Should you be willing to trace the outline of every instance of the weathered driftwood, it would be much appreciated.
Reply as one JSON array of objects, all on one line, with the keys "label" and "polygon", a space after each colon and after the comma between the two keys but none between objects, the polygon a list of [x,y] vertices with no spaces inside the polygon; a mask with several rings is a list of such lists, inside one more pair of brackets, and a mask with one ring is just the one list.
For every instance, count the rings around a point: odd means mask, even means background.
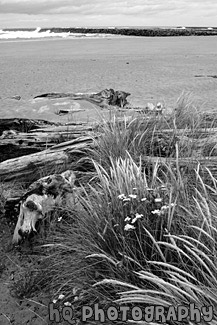
[{"label": "weathered driftwood", "polygon": [[97,105],[103,108],[106,107],[110,105],[114,106],[123,107],[127,105],[128,103],[126,99],[126,98],[131,94],[123,91],[116,91],[112,89],[105,89],[100,92],[96,93],[48,93],[36,96],[35,99],[38,98],[63,98],[68,97],[74,100],[85,100]]},{"label": "weathered driftwood", "polygon": [[[46,125],[46,121],[22,120],[16,120],[6,119],[5,125],[1,119],[3,128],[11,127],[16,129],[27,128],[25,133],[14,130],[4,130],[0,138],[0,151],[1,153],[0,162],[25,155],[35,153],[49,148],[59,143],[80,137],[90,131],[96,130],[99,124],[95,123],[90,124],[86,123],[71,123],[66,125],[50,126],[48,122]],[[172,129],[165,129],[159,131],[155,130],[155,134],[174,134],[181,139],[183,135],[193,137],[192,131],[183,129],[178,129],[175,131]],[[203,128],[205,129],[197,129],[194,133],[194,137],[206,137],[217,133],[217,128],[211,129]],[[36,130],[31,128],[37,126]],[[120,118],[120,123],[122,122]],[[147,119],[145,123],[147,124]],[[47,127],[40,127],[45,126]]]},{"label": "weathered driftwood", "polygon": [[2,162],[9,159],[13,159],[13,158],[31,154],[41,151],[54,145],[54,143],[50,143],[46,144],[42,143],[37,143],[37,145],[33,144],[29,145],[30,144],[29,140],[28,142],[24,141],[22,144],[11,142],[10,140],[6,141],[0,141],[0,150],[1,154],[0,158],[0,162]]},{"label": "weathered driftwood", "polygon": [[[15,203],[20,202],[19,215],[13,237],[13,243],[18,244],[23,239],[29,236],[32,232],[36,232],[36,222],[44,218],[46,214],[54,209],[56,205],[63,204],[68,204],[69,202],[73,202],[73,188],[75,179],[75,175],[73,171],[67,171],[63,173],[51,175],[40,179],[35,182],[28,188],[27,192],[18,199],[16,197]],[[206,168],[209,168],[215,178],[217,175],[217,157],[210,159],[206,158],[202,159],[185,158],[179,159],[178,164],[180,169],[184,168],[193,169],[197,169],[200,163],[200,171],[208,173]],[[144,157],[142,159],[143,164],[149,165],[158,163],[162,165],[167,164],[171,164],[172,166],[177,167],[177,163],[176,159],[172,158]]]},{"label": "weathered driftwood", "polygon": [[[93,136],[81,136],[74,140],[65,141],[62,143],[57,144],[45,150],[29,155],[7,160],[0,163],[0,181],[10,181],[15,179],[25,181],[31,179],[33,180],[39,177],[41,172],[46,172],[54,168],[63,167],[68,165],[82,157],[82,151],[93,145]],[[182,147],[186,145],[189,147],[192,146],[196,156],[197,155],[212,156],[216,155],[216,143],[217,141],[215,136],[203,139],[192,139],[181,135],[176,137]],[[205,147],[209,151],[202,151]],[[216,159],[213,156],[212,159]]]},{"label": "weathered driftwood", "polygon": [[33,154],[11,159],[4,161],[0,163],[0,181],[5,181],[20,180],[24,181],[29,180],[34,180],[40,177],[40,176],[43,171],[47,171],[47,172],[60,167],[62,168],[67,166],[71,163],[77,160],[81,157],[81,151],[93,145],[93,137],[88,136],[84,136],[74,140],[68,141],[58,145],[52,147],[52,148]]},{"label": "weathered driftwood", "polygon": [[[54,169],[66,167],[72,163],[78,161],[83,156],[86,149],[94,146],[92,138],[85,137],[79,142],[72,144],[72,141],[60,144],[45,151],[30,155],[8,160],[0,163],[0,180],[6,182],[17,180],[24,181],[37,179],[40,175],[41,172],[47,172]],[[209,168],[215,177],[217,177],[217,156],[210,156],[212,157],[196,158],[191,157],[187,158],[179,158],[178,163],[180,167],[186,167],[197,168],[198,164],[205,170],[205,167]],[[149,164],[158,162],[161,164],[170,164],[176,166],[176,158],[149,157],[142,157],[143,161]]]},{"label": "weathered driftwood", "polygon": [[21,132],[27,132],[33,129],[36,129],[44,127],[51,126],[59,125],[59,123],[56,123],[43,120],[38,120],[26,119],[22,118],[22,119],[17,118],[9,119],[11,118],[8,118],[4,119],[0,119],[0,135],[2,135],[3,131],[10,130],[15,130]]},{"label": "weathered driftwood", "polygon": [[[10,181],[16,179],[29,182],[29,178],[33,180],[39,178],[42,171],[46,172],[53,168],[63,167],[77,160],[82,156],[81,151],[94,144],[92,136],[83,136],[93,130],[95,134],[99,125],[95,123],[91,124],[85,123],[49,126],[43,121],[36,121],[34,124],[30,119],[25,122],[32,124],[31,127],[37,124],[37,127],[26,133],[13,131],[5,131],[0,138],[0,148],[1,152],[0,165],[0,181]],[[217,156],[216,142],[217,143],[216,137],[217,129],[197,129],[192,137],[192,131],[183,129],[173,130],[174,129],[155,130],[154,133],[157,138],[158,133],[162,137],[163,134],[168,135],[174,135],[181,146],[186,146],[193,148],[196,156],[210,156]],[[126,119],[119,119],[118,123],[126,123]],[[206,137],[198,139],[198,134]],[[150,120],[150,126],[153,127],[153,124]],[[143,120],[147,127],[147,121]]]},{"label": "weathered driftwood", "polygon": [[95,123],[93,124],[85,124],[79,125],[81,124],[75,125],[77,124],[71,125],[63,125],[52,127],[41,128],[37,130],[32,130],[32,132],[37,132],[54,133],[52,132],[58,133],[56,132],[61,133],[59,132],[70,133],[74,132],[76,133],[80,132],[85,133],[83,132],[91,131],[95,128],[97,124]]},{"label": "weathered driftwood", "polygon": [[0,162],[5,160],[14,158],[34,153],[41,151],[53,146],[57,143],[61,142],[60,140],[64,141],[68,138],[62,135],[58,134],[48,134],[51,136],[45,136],[44,133],[38,134],[21,133],[10,130],[11,131],[3,131],[3,133],[0,137],[0,153],[1,151]]},{"label": "weathered driftwood", "polygon": [[38,152],[45,150],[57,144],[80,137],[86,134],[94,129],[94,125],[92,126],[85,123],[76,125],[74,122],[74,125],[61,126],[57,126],[44,128],[35,129],[26,133],[13,130],[5,130],[0,137],[0,153],[1,151],[0,162],[5,160],[14,158]]},{"label": "weathered driftwood", "polygon": [[69,170],[61,174],[54,174],[40,179],[32,184],[27,191],[23,196],[19,198],[20,203],[19,214],[12,241],[14,245],[17,244],[23,239],[27,238],[32,232],[36,232],[36,223],[45,217],[47,213],[52,211],[57,205],[64,204],[64,201],[71,200],[75,178],[75,174]]}]

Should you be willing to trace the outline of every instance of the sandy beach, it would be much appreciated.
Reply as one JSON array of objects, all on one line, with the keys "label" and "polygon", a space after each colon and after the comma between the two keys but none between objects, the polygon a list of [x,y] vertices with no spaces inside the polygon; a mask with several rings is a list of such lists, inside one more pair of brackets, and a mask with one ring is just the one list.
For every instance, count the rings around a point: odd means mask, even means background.
[{"label": "sandy beach", "polygon": [[[80,93],[99,92],[107,87],[131,93],[127,100],[134,106],[145,107],[148,102],[156,104],[160,101],[168,108],[174,108],[177,99],[183,91],[191,92],[195,103],[203,111],[215,109],[217,102],[217,46],[216,37],[172,37],[168,38],[124,37],[93,39],[69,39],[0,41],[0,117],[1,121],[0,202],[0,324],[35,325],[61,323],[50,321],[48,305],[52,302],[55,308],[73,306],[73,322],[80,325],[80,306],[91,306],[98,301],[106,311],[112,297],[124,297],[124,288],[139,288],[138,302],[152,301],[163,306],[185,305],[187,301],[217,307],[216,222],[216,161],[217,156],[215,111],[210,114],[200,114],[187,98],[184,105],[179,105],[174,114],[161,114],[155,110],[147,114],[137,114],[137,118],[122,121],[118,118],[100,127],[90,123],[104,116],[111,117],[113,112],[120,118],[135,111],[116,104],[120,92],[113,92],[116,103],[99,107],[98,94],[95,94],[95,103],[82,97],[78,100],[73,96],[53,98],[38,95],[46,93]],[[107,286],[111,278],[112,291],[106,287],[101,291],[92,283],[102,285],[105,278]],[[132,306],[136,301],[136,289],[131,296],[126,292]],[[25,120],[21,118],[44,119],[50,122]],[[35,232],[36,223],[42,227]],[[15,118],[11,122],[2,118]],[[59,126],[51,122],[61,122]],[[153,262],[153,268],[148,266]]]},{"label": "sandy beach", "polygon": [[189,325],[206,324],[217,325],[217,27],[216,22],[217,2],[213,0],[201,1],[181,1],[61,0],[0,0],[0,308],[0,325],[85,325],[118,325],[141,324]]},{"label": "sandy beach", "polygon": [[171,37],[167,38],[127,37],[92,39],[73,39],[10,41],[0,41],[0,81],[1,85],[0,94],[0,116],[4,117],[5,111],[12,111],[16,105],[21,105],[16,101],[9,101],[5,99],[18,94],[23,99],[22,106],[29,109],[31,99],[38,94],[49,92],[90,92],[99,91],[105,88],[111,88],[123,90],[132,93],[128,100],[135,105],[144,105],[149,101],[155,102],[163,100],[168,107],[173,106],[176,100],[183,90],[192,92],[196,102],[205,109],[212,109],[216,107],[217,100],[216,87],[217,79],[212,77],[217,75],[217,46],[216,37]]}]

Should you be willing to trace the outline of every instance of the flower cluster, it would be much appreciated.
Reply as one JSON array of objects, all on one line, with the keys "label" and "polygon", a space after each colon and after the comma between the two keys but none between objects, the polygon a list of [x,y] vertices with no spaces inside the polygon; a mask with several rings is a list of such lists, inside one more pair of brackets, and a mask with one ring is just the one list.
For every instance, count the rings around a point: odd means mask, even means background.
[{"label": "flower cluster", "polygon": [[[119,196],[118,194],[118,199],[124,202],[128,202],[126,201],[131,202],[129,201],[134,200],[138,199],[136,200],[140,199],[138,197],[138,195],[134,194],[129,194],[128,197],[124,194],[120,194]],[[143,202],[147,200],[147,198],[143,198],[139,201]],[[135,191],[135,188],[134,189]]]},{"label": "flower cluster", "polygon": [[126,217],[124,221],[126,222],[126,224],[124,228],[125,231],[134,230],[135,230],[135,225],[134,227],[133,223],[134,225],[137,220],[142,218],[143,216],[143,214],[136,213],[135,216],[131,217]]},{"label": "flower cluster", "polygon": [[159,209],[158,209],[151,211],[152,214],[160,216],[165,215],[165,213],[171,208],[169,207],[173,207],[174,205],[174,203],[169,204],[171,205],[164,205]]},{"label": "flower cluster", "polygon": [[133,194],[129,194],[128,198],[125,194],[120,194],[118,197],[118,199],[123,201],[124,202],[130,201],[137,198],[137,195]]},{"label": "flower cluster", "polygon": [[[63,300],[65,297],[63,294],[60,294],[57,299],[53,299],[52,303],[53,302],[55,304],[59,301]],[[65,301],[67,302],[64,302],[64,306],[72,306],[72,303],[68,302],[70,301]],[[78,300],[78,299],[77,295],[74,299],[74,301]]]},{"label": "flower cluster", "polygon": [[140,219],[145,215],[134,212],[139,210],[143,212],[144,211],[148,211],[154,215],[161,216],[165,215],[174,204],[172,203],[166,205],[166,199],[165,195],[167,190],[166,186],[158,186],[160,187],[150,188],[146,187],[146,197],[141,197],[138,193],[137,188],[133,188],[133,194],[127,194],[129,195],[122,194],[118,195],[118,199],[125,204],[122,205],[126,207],[125,214],[127,216],[124,220],[125,224],[124,229],[126,231],[131,231],[136,229],[135,225],[138,219]]},{"label": "flower cluster", "polygon": [[58,300],[63,300],[65,296],[62,294],[60,294],[57,299],[53,299],[53,301],[52,301],[54,304],[57,303]]}]

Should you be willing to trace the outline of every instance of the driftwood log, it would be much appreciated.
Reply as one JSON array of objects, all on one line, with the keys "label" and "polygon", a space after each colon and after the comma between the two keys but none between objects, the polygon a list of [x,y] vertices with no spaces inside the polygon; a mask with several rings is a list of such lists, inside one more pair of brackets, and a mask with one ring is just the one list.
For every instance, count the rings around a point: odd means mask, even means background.
[{"label": "driftwood log", "polygon": [[[17,244],[29,237],[32,233],[36,232],[36,223],[41,220],[43,220],[48,213],[53,211],[58,206],[67,205],[74,202],[75,204],[74,191],[75,173],[68,169],[66,172],[59,174],[55,174],[44,177],[34,182],[20,198],[14,200],[13,204],[19,203],[19,214],[14,233],[12,243]],[[198,168],[198,164],[200,164],[200,172],[209,174],[206,168],[209,168],[213,176],[217,178],[217,156],[211,159],[205,158],[200,160],[189,158],[185,158],[179,159],[178,163],[179,169],[186,168],[192,170]],[[142,157],[142,163],[147,166],[149,166],[157,163],[161,165],[165,165],[171,164],[172,167],[177,167],[177,163],[176,159],[172,158],[146,157]]]},{"label": "driftwood log", "polygon": [[4,161],[0,163],[0,181],[6,182],[15,180],[24,181],[33,181],[39,178],[43,172],[48,173],[53,170],[57,170],[58,168],[65,169],[73,162],[77,161],[83,155],[82,151],[93,146],[93,137],[89,136],[84,136],[74,140],[72,140],[56,145],[49,149],[33,154],[11,159]]},{"label": "driftwood log", "polygon": [[[33,129],[27,133],[11,131],[7,134],[3,132],[1,141],[12,141],[19,139],[25,142],[37,137],[41,138],[41,145],[47,138],[47,149],[43,151],[43,145],[41,148],[42,151],[24,156],[4,161],[0,163],[0,181],[8,182],[20,180],[26,182],[38,180],[31,185],[26,193],[16,200],[11,200],[12,204],[19,202],[19,215],[13,238],[13,243],[17,244],[24,239],[37,230],[35,226],[38,221],[43,219],[46,214],[54,209],[57,204],[62,204],[68,200],[73,200],[73,188],[76,172],[68,171],[61,174],[55,174],[41,178],[41,172],[46,175],[51,174],[53,168],[65,170],[73,163],[86,156],[88,148],[94,148],[95,145],[94,138],[101,136],[96,133],[96,125],[88,126],[90,125],[67,125],[52,126]],[[179,142],[186,142],[190,145],[196,145],[196,150],[200,153],[198,157],[179,158],[178,163],[178,168],[190,170],[197,169],[200,164],[200,172],[208,174],[207,167],[216,179],[217,177],[217,154],[215,129],[202,129],[198,131],[208,138],[195,139],[187,136],[192,136],[192,132],[180,129],[175,131],[175,135]],[[145,166],[149,166],[158,162],[161,166],[170,164],[173,167],[177,167],[177,160],[174,158],[166,158],[149,156],[142,157],[142,161]],[[53,139],[59,134],[63,134],[67,131],[71,137],[75,136],[76,138],[53,145]],[[201,158],[201,150],[210,146],[212,147],[213,156]],[[166,129],[159,131],[161,134],[170,135],[175,130]],[[95,130],[92,136],[85,135],[78,136],[79,135]],[[9,138],[4,139],[4,135]]]},{"label": "driftwood log", "polygon": [[[13,243],[17,244],[36,230],[36,225],[39,221],[44,219],[47,214],[54,210],[57,205],[73,201],[75,176],[79,173],[78,162],[81,157],[84,165],[88,149],[95,147],[94,139],[98,137],[99,125],[86,123],[70,123],[66,124],[52,123],[41,120],[19,119],[0,119],[0,182],[7,182],[19,181],[33,183],[21,197],[8,200],[9,209],[13,210],[14,205],[19,204],[19,213],[14,213],[18,218],[13,237]],[[174,136],[175,141],[179,142],[180,147],[192,150],[193,157],[178,159],[178,167],[176,158],[167,158],[148,156],[141,158],[144,166],[150,166],[157,163],[161,165],[169,165],[183,169],[197,169],[200,164],[200,172],[208,174],[207,167],[217,179],[217,133],[215,116],[204,115],[203,124],[193,132],[187,129],[167,129],[168,123],[165,123],[165,129],[155,130],[154,135],[157,139]],[[106,89],[98,93],[85,94],[59,93],[51,93],[40,95],[34,98],[61,98],[68,97],[74,100],[86,100],[101,107],[115,106],[122,110],[129,109],[127,99],[130,94],[125,92]],[[162,112],[163,106],[157,103],[158,112]],[[156,111],[155,107],[149,106],[148,111]],[[147,128],[148,115],[143,120]],[[68,170],[62,173],[57,173],[57,170]],[[150,127],[153,121],[151,116],[150,121]],[[73,162],[76,167],[73,172]],[[50,175],[42,178],[41,175]],[[124,123],[128,122],[124,117]],[[120,124],[123,120],[119,119]]]},{"label": "driftwood log", "polygon": [[[45,150],[54,146],[60,143],[79,138],[84,135],[96,129],[96,124],[91,125],[86,123],[75,124],[69,125],[56,125],[48,124],[46,128],[44,123],[40,125],[40,129],[38,124],[31,121],[26,120],[25,122],[31,129],[24,132],[19,132],[20,124],[17,125],[16,120],[9,119],[11,120],[4,121],[4,128],[7,128],[7,129],[3,130],[3,126],[0,120],[0,130],[2,126],[2,133],[0,137],[0,162],[10,159],[19,157],[39,152]],[[21,124],[21,128],[23,128],[23,124]],[[12,129],[8,129],[10,127]]]},{"label": "driftwood log", "polygon": [[92,103],[97,105],[103,108],[112,105],[112,106],[125,107],[128,103],[126,98],[131,94],[123,91],[116,91],[112,89],[105,89],[100,92],[96,93],[48,93],[39,95],[33,98],[48,98],[52,99],[57,98],[63,98],[67,97],[72,99],[75,100],[85,100]]},{"label": "driftwood log", "polygon": [[49,126],[56,126],[60,124],[58,123],[51,122],[44,120],[38,120],[26,119],[22,118],[22,119],[17,118],[9,119],[11,118],[8,118],[4,119],[0,119],[0,137],[4,131],[14,130],[20,132],[28,132],[32,130],[33,129],[37,129]]},{"label": "driftwood log", "polygon": [[[71,164],[76,161],[85,156],[87,148],[94,148],[94,137],[100,137],[95,133],[89,136],[81,136],[75,139],[74,139],[60,143],[49,148],[49,142],[46,150],[0,162],[0,181],[7,182],[17,180],[26,182],[33,181],[40,177],[42,173],[47,173],[55,169],[60,168],[63,170],[67,168]],[[192,146],[196,157],[185,158],[178,159],[180,164],[187,164],[190,160],[195,166],[199,163],[205,165],[209,164],[211,170],[216,171],[215,165],[217,164],[217,147],[216,145],[217,141],[216,136],[212,136],[212,132],[208,138],[194,139],[182,135],[185,130],[179,130],[180,134],[176,135],[177,140],[179,141],[181,146],[188,147]],[[173,163],[173,158],[165,158],[168,163]],[[165,130],[165,134],[170,134],[169,130]],[[205,158],[197,158],[197,157],[204,157]],[[162,130],[161,133],[161,138],[162,136]]]},{"label": "driftwood log", "polygon": [[[72,163],[77,161],[85,155],[86,149],[94,146],[93,139],[86,137],[79,142],[72,144],[71,141],[59,145],[38,153],[8,160],[0,163],[0,181],[5,182],[10,182],[16,180],[22,181],[24,182],[37,179],[42,172],[47,173],[55,169],[68,168]],[[209,156],[211,157],[197,158],[192,157],[186,158],[179,158],[178,162],[180,167],[186,166],[190,166],[193,168],[197,168],[198,164],[204,168],[208,167],[213,174],[213,176],[217,178],[217,156]],[[146,157],[142,157],[143,161],[150,163],[158,162],[163,164],[167,163],[175,166],[176,162],[175,158],[152,157],[148,156]]]},{"label": "driftwood log", "polygon": [[13,244],[17,244],[23,239],[28,238],[31,233],[36,231],[36,223],[44,218],[45,218],[46,214],[50,212],[55,209],[55,206],[62,204],[67,201],[72,199],[73,193],[73,188],[75,179],[75,175],[72,171],[68,170],[61,174],[55,174],[42,178],[35,182],[30,186],[25,194],[21,197],[19,199],[20,204],[18,220],[15,228],[12,240]]}]

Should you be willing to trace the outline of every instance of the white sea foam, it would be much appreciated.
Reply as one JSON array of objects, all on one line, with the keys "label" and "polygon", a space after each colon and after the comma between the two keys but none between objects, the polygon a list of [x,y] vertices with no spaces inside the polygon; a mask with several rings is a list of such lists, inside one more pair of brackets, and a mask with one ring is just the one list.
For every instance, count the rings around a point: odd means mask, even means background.
[{"label": "white sea foam", "polygon": [[[107,35],[109,34],[99,34],[81,33],[59,32],[61,33],[53,32],[49,31],[51,30],[47,30],[42,32],[40,27],[37,28],[37,29],[33,31],[21,30],[4,30],[0,29],[0,40],[17,39],[31,39],[50,38],[54,37],[61,38],[68,38],[66,37],[75,38],[104,38],[109,36]],[[112,36],[112,35],[108,35],[110,36]]]},{"label": "white sea foam", "polygon": [[48,30],[41,32],[41,28],[39,26],[36,30],[32,31],[26,31],[18,30],[14,31],[8,30],[0,30],[0,39],[29,39],[40,38],[55,37],[59,37],[64,38],[68,36],[69,36],[70,33],[55,33]]}]

